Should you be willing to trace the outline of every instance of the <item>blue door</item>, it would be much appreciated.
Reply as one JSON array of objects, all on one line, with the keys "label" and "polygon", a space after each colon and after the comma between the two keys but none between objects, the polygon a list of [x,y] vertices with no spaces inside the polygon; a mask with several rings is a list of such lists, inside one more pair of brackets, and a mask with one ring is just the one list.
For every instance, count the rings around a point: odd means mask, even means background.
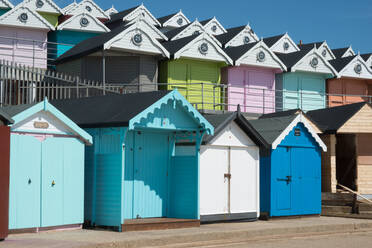
[{"label": "blue door", "polygon": [[168,134],[161,133],[139,132],[135,132],[134,159],[134,180],[133,203],[133,218],[144,218],[167,217],[168,192],[168,163],[169,159]]}]

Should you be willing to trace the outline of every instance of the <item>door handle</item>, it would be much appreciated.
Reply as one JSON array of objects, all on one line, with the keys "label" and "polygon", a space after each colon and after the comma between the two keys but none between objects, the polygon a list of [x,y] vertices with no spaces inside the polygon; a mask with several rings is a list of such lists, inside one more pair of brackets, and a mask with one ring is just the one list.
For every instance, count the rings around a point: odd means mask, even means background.
[{"label": "door handle", "polygon": [[224,179],[225,178],[231,179],[231,174],[229,173],[225,173],[224,175]]},{"label": "door handle", "polygon": [[292,176],[286,176],[286,179],[279,179],[278,177],[277,181],[285,181],[288,185],[291,181],[292,183]]},{"label": "door handle", "polygon": [[29,177],[28,182],[29,186],[32,182],[32,181]]},{"label": "door handle", "polygon": [[52,187],[54,187],[56,183],[55,183],[54,179],[51,184]]}]

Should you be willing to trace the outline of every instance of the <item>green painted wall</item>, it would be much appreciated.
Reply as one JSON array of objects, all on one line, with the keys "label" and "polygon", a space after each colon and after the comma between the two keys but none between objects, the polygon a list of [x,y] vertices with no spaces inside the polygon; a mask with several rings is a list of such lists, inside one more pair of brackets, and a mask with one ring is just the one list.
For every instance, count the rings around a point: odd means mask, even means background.
[{"label": "green painted wall", "polygon": [[[213,83],[220,84],[221,80],[221,68],[227,65],[225,63],[217,62],[211,62],[188,59],[180,59],[174,60],[164,61],[160,63],[159,74],[160,89],[172,90],[177,88],[182,95],[192,104],[199,109],[220,110],[223,108],[219,105],[222,101],[222,93],[220,88],[216,88],[212,85],[208,85],[208,83]],[[167,83],[167,86],[161,85]],[[201,83],[207,83],[202,85]]]},{"label": "green painted wall", "polygon": [[58,20],[59,14],[55,14],[47,13],[39,12],[39,14],[43,17],[50,23],[55,27],[59,26],[58,25]]},{"label": "green painted wall", "polygon": [[10,10],[11,9],[4,9],[0,8],[0,16],[4,14]]}]

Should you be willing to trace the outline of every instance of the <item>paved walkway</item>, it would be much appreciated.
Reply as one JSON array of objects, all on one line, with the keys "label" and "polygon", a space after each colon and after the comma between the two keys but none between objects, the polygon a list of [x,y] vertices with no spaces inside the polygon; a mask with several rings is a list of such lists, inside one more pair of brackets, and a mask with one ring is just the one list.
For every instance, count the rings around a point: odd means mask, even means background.
[{"label": "paved walkway", "polygon": [[10,235],[5,241],[0,243],[0,248],[6,247],[7,248],[60,248],[91,247],[138,247],[161,246],[172,244],[191,242],[221,240],[234,240],[256,238],[264,239],[269,237],[302,235],[318,233],[340,233],[372,230],[372,220],[352,219],[348,218],[326,217],[308,217],[306,218],[284,219],[277,219],[269,221],[263,221],[239,223],[231,223],[203,225],[199,228],[179,229],[157,231],[135,232],[120,233],[108,231],[90,230],[81,230],[59,231],[44,232],[36,234],[26,234]]}]

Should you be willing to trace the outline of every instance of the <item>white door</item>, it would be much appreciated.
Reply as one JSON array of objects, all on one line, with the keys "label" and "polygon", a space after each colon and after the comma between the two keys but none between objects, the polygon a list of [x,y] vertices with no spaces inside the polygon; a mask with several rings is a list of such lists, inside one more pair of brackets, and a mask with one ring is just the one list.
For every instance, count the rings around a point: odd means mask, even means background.
[{"label": "white door", "polygon": [[231,213],[237,213],[258,212],[258,203],[259,199],[258,192],[258,174],[259,176],[258,167],[258,160],[259,152],[257,147],[248,147],[246,148],[231,148],[230,155],[230,171],[231,175],[230,184],[230,209]]},{"label": "white door", "polygon": [[228,179],[224,175],[228,173],[228,147],[209,147],[203,146],[201,150],[200,163],[200,214],[203,215],[224,214],[228,213]]}]

